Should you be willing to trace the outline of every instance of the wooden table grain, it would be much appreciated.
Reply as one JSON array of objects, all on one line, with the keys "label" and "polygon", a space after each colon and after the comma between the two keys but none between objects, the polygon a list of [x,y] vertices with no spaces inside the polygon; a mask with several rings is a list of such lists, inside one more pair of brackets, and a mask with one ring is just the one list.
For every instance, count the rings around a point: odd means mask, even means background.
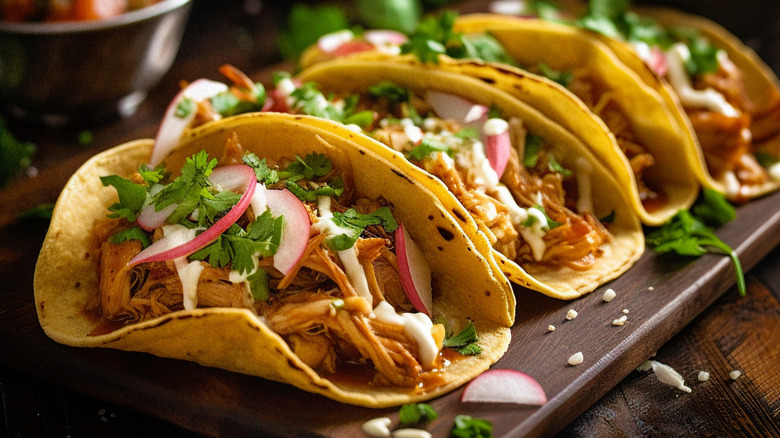
[{"label": "wooden table grain", "polygon": [[[652,372],[630,371],[613,389],[603,388],[604,397],[592,400],[588,393],[569,398],[571,418],[565,416],[534,433],[564,437],[619,436],[730,436],[753,437],[780,436],[780,247],[761,250],[763,256],[747,274],[748,296],[739,297],[735,288],[722,287],[725,293],[712,303],[697,303],[706,309],[663,346],[648,337],[649,346],[658,344],[657,352],[647,350],[647,357],[622,359],[639,363],[654,353],[653,359],[672,367],[682,374],[693,392],[687,394],[660,382]],[[33,164],[39,172],[37,178],[21,177],[9,188],[0,192],[0,200],[6,207],[0,209],[0,269],[5,275],[0,313],[5,325],[17,323],[20,331],[34,331],[35,318],[21,318],[13,309],[29,305],[34,255],[45,234],[45,221],[17,221],[17,212],[55,200],[59,189],[76,168],[93,154],[127,140],[153,136],[156,124],[180,80],[204,77],[219,79],[217,68],[227,62],[253,74],[253,78],[267,82],[268,66],[277,66],[280,61],[275,49],[275,32],[284,15],[284,8],[265,1],[261,14],[247,14],[243,1],[196,2],[184,44],[171,71],[132,117],[95,126],[43,129],[31,123],[11,122],[14,135],[39,146]],[[156,415],[132,407],[139,403],[123,403],[120,397],[92,397],[97,391],[87,383],[67,382],[57,378],[58,364],[15,355],[25,353],[12,339],[4,339],[2,345],[12,346],[0,353],[0,404],[4,412],[0,419],[0,435],[12,437],[137,437],[194,437],[211,431],[197,427],[198,421],[188,406],[171,406]],[[778,26],[751,30],[747,38],[772,65],[778,65]],[[68,367],[86,366],[90,359],[106,360],[106,352],[94,351],[79,356],[84,363],[61,364],[65,373]],[[240,379],[228,373],[202,375],[211,385],[223,378],[225,390]],[[86,128],[94,135],[94,142],[88,147],[78,146],[77,137]],[[463,11],[479,11],[487,2],[475,0],[461,5]],[[164,360],[140,360],[165,374]],[[137,362],[136,355],[109,355],[111,360]],[[241,436],[241,428],[222,429],[222,436]],[[700,383],[696,378],[700,370],[709,372],[709,380]],[[530,302],[551,308],[556,304],[542,299]],[[55,355],[61,347],[53,344],[42,347]],[[780,209],[780,201],[761,204],[770,209]],[[742,374],[734,380],[728,374],[735,370]],[[191,382],[195,393],[201,382]],[[269,405],[255,409],[273,409]]]}]

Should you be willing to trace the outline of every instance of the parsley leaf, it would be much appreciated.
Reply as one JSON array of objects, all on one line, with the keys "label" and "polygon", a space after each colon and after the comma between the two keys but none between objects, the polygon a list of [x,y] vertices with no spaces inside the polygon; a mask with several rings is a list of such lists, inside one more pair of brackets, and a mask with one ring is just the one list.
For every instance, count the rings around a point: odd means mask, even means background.
[{"label": "parsley leaf", "polygon": [[532,134],[527,134],[525,139],[525,143],[523,161],[523,165],[526,167],[531,168],[535,167],[538,161],[543,141],[542,137]]},{"label": "parsley leaf", "polygon": [[399,411],[399,422],[401,426],[407,426],[416,424],[425,421],[432,421],[439,417],[437,413],[429,404],[423,403],[412,403],[402,405]]},{"label": "parsley leaf", "polygon": [[452,348],[459,353],[465,355],[473,355],[480,354],[482,351],[481,347],[477,344],[478,338],[475,326],[472,321],[469,320],[466,326],[461,331],[461,332],[453,336],[449,336],[444,339],[443,344],[444,347]]},{"label": "parsley leaf", "polygon": [[454,426],[451,432],[451,435],[458,438],[487,438],[492,437],[492,423],[486,420],[474,418],[467,415],[457,415],[454,420]]}]

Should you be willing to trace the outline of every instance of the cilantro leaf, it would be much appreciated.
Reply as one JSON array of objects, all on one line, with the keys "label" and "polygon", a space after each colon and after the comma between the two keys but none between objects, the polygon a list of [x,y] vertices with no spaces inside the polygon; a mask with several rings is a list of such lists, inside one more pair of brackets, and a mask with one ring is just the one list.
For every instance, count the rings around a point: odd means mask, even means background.
[{"label": "cilantro leaf", "polygon": [[737,284],[740,296],[744,296],[746,292],[745,279],[741,264],[736,252],[716,236],[713,230],[708,227],[699,219],[686,210],[680,210],[671,220],[656,230],[648,234],[646,238],[647,243],[653,246],[656,252],[664,253],[673,251],[680,255],[697,257],[709,252],[708,248],[724,253],[731,258],[737,278]]},{"label": "cilantro leaf", "polygon": [[429,404],[423,403],[412,403],[402,405],[399,411],[399,422],[401,426],[407,426],[416,424],[425,421],[432,421],[439,417],[437,413]]},{"label": "cilantro leaf", "polygon": [[530,134],[526,135],[523,161],[523,165],[529,168],[535,167],[538,161],[543,141],[542,137],[536,135]]},{"label": "cilantro leaf", "polygon": [[116,233],[109,237],[109,241],[114,244],[118,244],[126,241],[135,240],[139,240],[144,248],[148,247],[151,243],[146,234],[140,227],[134,227],[127,230],[121,231]]},{"label": "cilantro leaf", "polygon": [[124,218],[131,222],[134,222],[137,214],[144,204],[147,194],[147,190],[146,186],[140,184],[136,184],[126,179],[115,175],[99,177],[104,187],[112,186],[116,189],[119,198],[119,202],[112,205],[107,209],[113,213],[108,215],[109,218]]},{"label": "cilantro leaf", "polygon": [[346,230],[347,233],[333,236],[328,238],[327,243],[331,248],[337,251],[345,250],[351,248],[366,228],[370,226],[378,225],[383,227],[388,231],[392,232],[399,226],[393,217],[389,207],[383,206],[371,213],[366,214],[362,214],[351,208],[343,213],[334,212],[331,220],[338,226]]},{"label": "cilantro leaf", "polygon": [[565,87],[569,86],[573,80],[573,72],[569,70],[563,71],[558,71],[553,69],[545,63],[539,63],[538,68],[539,72],[545,77]]},{"label": "cilantro leaf", "polygon": [[390,81],[382,81],[369,87],[368,92],[369,96],[374,99],[385,98],[389,101],[394,103],[407,102],[410,98],[410,92],[406,89]]},{"label": "cilantro leaf", "polygon": [[258,181],[267,184],[272,184],[279,181],[279,177],[277,171],[272,169],[267,166],[265,157],[262,160],[253,153],[247,153],[242,157],[242,161],[254,169]]},{"label": "cilantro leaf", "polygon": [[421,160],[427,157],[434,152],[444,152],[451,156],[454,154],[454,153],[451,147],[445,143],[428,138],[423,138],[420,144],[416,146],[411,150],[409,152],[409,157],[415,160]]},{"label": "cilantro leaf", "polygon": [[469,320],[466,326],[457,335],[446,337],[443,342],[444,347],[452,348],[459,353],[465,355],[473,355],[480,354],[482,351],[481,347],[477,344],[478,338],[475,326],[472,321]]},{"label": "cilantro leaf", "polygon": [[692,209],[693,214],[701,219],[706,223],[711,225],[718,226],[722,225],[732,220],[736,217],[736,210],[734,206],[727,201],[724,195],[712,189],[704,188],[702,191],[702,196],[700,200]]},{"label": "cilantro leaf", "polygon": [[486,420],[474,418],[467,415],[457,415],[454,420],[454,425],[450,435],[459,438],[487,438],[492,437],[492,423]]},{"label": "cilantro leaf", "polygon": [[251,89],[242,89],[247,95],[252,97],[252,100],[242,99],[231,91],[226,91],[218,94],[210,99],[212,107],[223,117],[228,117],[233,115],[262,110],[266,96],[266,92],[264,86],[260,83],[255,83]]},{"label": "cilantro leaf", "polygon": [[256,271],[247,277],[251,293],[255,301],[266,301],[269,297],[270,289],[268,273],[264,270],[259,268]]}]

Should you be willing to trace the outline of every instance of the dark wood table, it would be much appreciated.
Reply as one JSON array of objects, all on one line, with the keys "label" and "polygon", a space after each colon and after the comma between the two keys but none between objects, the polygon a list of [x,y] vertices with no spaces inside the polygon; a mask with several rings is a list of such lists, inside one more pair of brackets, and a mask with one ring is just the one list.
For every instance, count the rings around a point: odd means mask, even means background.
[{"label": "dark wood table", "polygon": [[[38,150],[32,162],[38,171],[37,177],[22,176],[0,193],[0,300],[0,404],[2,408],[0,435],[15,437],[135,437],[244,436],[257,430],[284,435],[285,424],[297,422],[298,413],[282,412],[272,401],[243,409],[273,411],[283,426],[245,424],[239,417],[218,410],[247,396],[236,389],[246,384],[261,386],[270,393],[289,390],[286,386],[137,354],[101,350],[87,351],[60,346],[47,339],[38,326],[32,303],[32,278],[35,259],[46,230],[46,221],[16,219],[17,213],[43,203],[53,202],[63,184],[78,166],[95,153],[131,139],[151,137],[169,99],[177,91],[179,80],[206,77],[220,79],[217,70],[222,63],[232,63],[266,84],[271,70],[285,67],[275,50],[275,33],[284,17],[284,8],[264,1],[261,14],[247,14],[241,1],[209,2],[197,0],[179,56],[171,71],[132,117],[97,125],[53,129],[10,120],[10,128],[16,137],[37,144]],[[748,269],[748,296],[739,298],[727,265],[713,256],[687,266],[679,260],[672,262],[691,273],[682,280],[669,276],[669,285],[679,285],[689,301],[676,305],[674,291],[663,295],[677,315],[662,309],[654,314],[642,315],[641,303],[651,303],[652,297],[639,300],[629,315],[645,318],[639,328],[655,327],[657,331],[648,334],[639,329],[611,347],[591,369],[599,372],[584,386],[569,384],[560,392],[566,405],[528,431],[537,435],[584,436],[780,436],[780,250],[777,246],[780,236],[780,196],[766,198],[738,217],[744,225],[730,224],[722,236],[735,246],[749,240],[741,254]],[[160,387],[132,389],[145,381],[117,382],[120,376],[129,376],[128,366],[147,366],[180,391],[190,385],[194,402],[171,405],[164,402],[176,399]],[[547,327],[540,315],[549,318],[564,312],[566,305],[518,290],[518,319]],[[735,27],[772,66],[779,66],[780,27],[747,28]],[[693,391],[687,394],[660,382],[652,373],[632,370],[655,352],[654,359],[679,370]],[[316,412],[352,419],[370,419],[369,413],[347,414],[350,409],[315,396],[301,395],[301,412],[325,424]],[[215,412],[203,411],[203,382],[222,390],[213,400]],[[484,414],[499,426],[509,424],[518,411],[501,409]],[[514,342],[538,343],[539,333],[513,332]],[[657,255],[646,254],[638,268],[647,270],[661,263]],[[95,141],[85,148],[77,143],[81,131],[90,130]],[[463,11],[479,10],[485,1],[463,3]],[[308,433],[336,434],[341,428],[328,426]],[[710,379],[702,383],[695,379],[700,370],[709,371]],[[600,298],[593,296],[577,304],[594,307]],[[643,279],[638,273],[616,284],[629,287],[631,279]],[[447,425],[437,424],[435,435],[446,435]],[[502,364],[514,364],[524,358],[510,357]],[[740,370],[742,375],[734,381],[728,373]],[[99,370],[94,376],[84,376],[85,370]],[[498,428],[508,433],[527,429]],[[764,225],[750,218],[766,218]],[[198,378],[185,383],[182,376]],[[308,430],[304,424],[295,433]],[[211,424],[223,418],[232,420]],[[146,399],[133,398],[142,393]]]}]

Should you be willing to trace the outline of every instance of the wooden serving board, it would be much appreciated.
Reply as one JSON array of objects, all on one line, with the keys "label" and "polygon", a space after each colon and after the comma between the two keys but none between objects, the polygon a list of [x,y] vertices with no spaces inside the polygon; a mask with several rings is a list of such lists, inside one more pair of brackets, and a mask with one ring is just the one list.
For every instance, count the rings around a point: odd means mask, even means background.
[{"label": "wooden serving board", "polygon": [[[389,416],[397,424],[397,407],[379,410],[349,406],[278,383],[175,360],[164,359],[144,354],[102,349],[73,348],[57,344],[46,337],[38,323],[33,300],[33,275],[38,252],[45,233],[46,223],[39,220],[13,220],[15,214],[36,202],[53,202],[69,173],[88,156],[83,154],[43,172],[36,179],[0,192],[0,276],[4,283],[0,290],[0,350],[4,365],[108,402],[140,411],[208,436],[316,436],[363,437],[360,424],[378,416]],[[524,289],[517,289],[517,318],[508,352],[493,367],[521,370],[537,379],[548,395],[549,402],[540,408],[496,405],[469,405],[459,402],[460,389],[430,402],[440,418],[423,426],[435,436],[448,436],[457,414],[467,414],[493,422],[495,436],[547,436],[555,434],[605,394],[736,282],[730,259],[720,255],[706,255],[697,259],[655,254],[649,249],[634,267],[622,277],[577,301],[558,301]],[[780,242],[780,192],[737,208],[737,219],[719,229],[717,234],[737,251],[747,271]],[[576,352],[583,352],[585,362],[576,366],[568,366],[567,359]],[[623,315],[623,309],[628,309],[628,322],[623,326],[613,326],[611,321]],[[610,287],[618,294],[610,303],[602,301],[602,293]],[[568,322],[565,317],[568,309],[576,309],[578,316]],[[546,328],[551,324],[557,328],[553,333]]]}]

